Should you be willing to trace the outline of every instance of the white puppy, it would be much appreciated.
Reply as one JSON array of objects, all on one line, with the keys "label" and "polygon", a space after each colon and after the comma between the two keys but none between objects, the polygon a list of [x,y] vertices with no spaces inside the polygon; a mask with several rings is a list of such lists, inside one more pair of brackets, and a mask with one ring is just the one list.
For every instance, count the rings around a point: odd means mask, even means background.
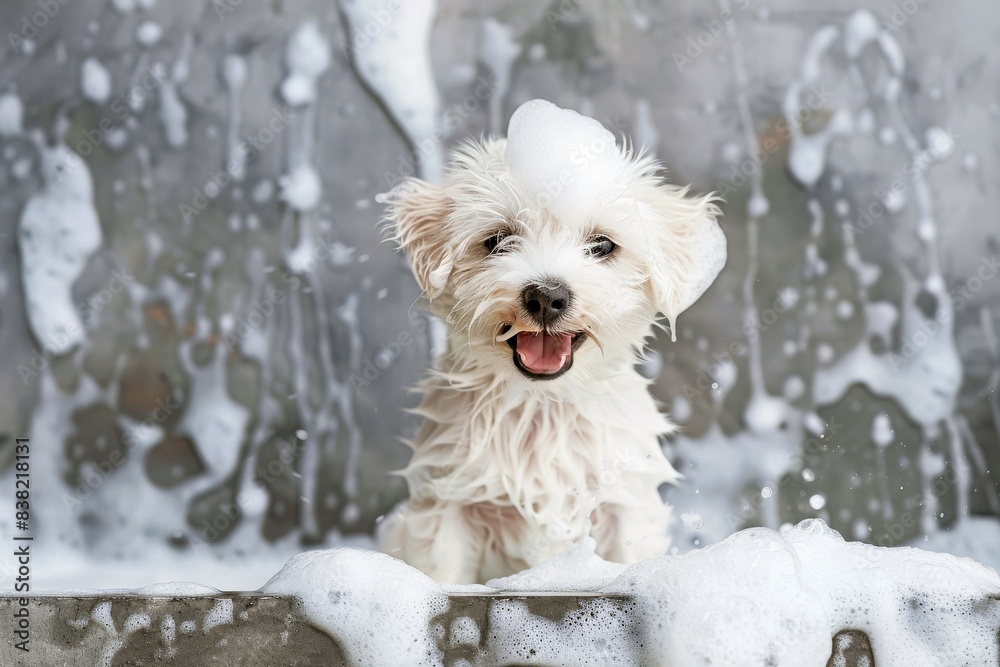
[{"label": "white puppy", "polygon": [[378,528],[381,548],[443,582],[471,583],[511,574],[555,556],[590,531],[601,557],[624,564],[663,554],[668,546],[669,508],[665,507],[657,487],[679,477],[662,452],[659,437],[675,429],[657,407],[634,364],[659,311],[672,322],[707,289],[726,262],[725,239],[715,220],[718,211],[710,196],[687,198],[686,190],[662,183],[655,162],[616,145],[614,137],[597,122],[537,99],[518,108],[511,120],[507,138],[468,144],[455,152],[448,178],[440,185],[410,179],[390,193],[387,218],[428,301],[430,311],[448,324],[448,347],[421,388],[423,425],[413,442],[414,456],[404,472],[411,494]]}]

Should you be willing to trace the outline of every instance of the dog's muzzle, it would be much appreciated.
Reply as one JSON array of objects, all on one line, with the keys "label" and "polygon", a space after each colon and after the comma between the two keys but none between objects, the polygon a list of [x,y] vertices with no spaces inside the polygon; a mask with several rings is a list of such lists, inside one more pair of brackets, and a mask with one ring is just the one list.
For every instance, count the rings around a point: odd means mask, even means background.
[{"label": "dog's muzzle", "polygon": [[[505,340],[513,351],[513,363],[523,375],[533,380],[550,380],[561,376],[572,367],[574,353],[587,337],[584,331],[555,333],[543,331],[536,332],[521,332]],[[506,333],[511,327],[506,324],[501,333]]]}]

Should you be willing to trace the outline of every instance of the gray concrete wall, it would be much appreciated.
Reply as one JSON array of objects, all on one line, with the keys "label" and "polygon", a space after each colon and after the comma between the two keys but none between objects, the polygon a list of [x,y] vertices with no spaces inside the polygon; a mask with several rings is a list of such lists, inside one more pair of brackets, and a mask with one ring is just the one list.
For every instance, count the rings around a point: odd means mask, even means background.
[{"label": "gray concrete wall", "polygon": [[[114,667],[173,664],[195,667],[224,664],[228,666],[275,665],[306,667],[331,667],[354,664],[339,642],[309,626],[297,613],[293,599],[246,594],[222,594],[210,597],[186,597],[88,596],[35,598],[30,602],[31,637],[27,654],[5,643],[0,648],[3,665],[37,667],[60,664],[70,667],[104,664]],[[635,625],[628,598],[584,596],[515,596],[500,594],[492,596],[452,596],[448,611],[432,620],[429,630],[436,637],[439,656],[428,664],[483,667],[518,664],[544,665],[556,663],[537,657],[552,649],[541,637],[552,637],[550,627],[542,635],[529,628],[490,624],[492,607],[508,605],[525,606],[540,626],[573,625],[575,615],[583,613],[597,626]],[[832,637],[829,665],[845,667],[877,667],[866,634],[847,628]],[[604,647],[605,653],[629,662],[642,653],[638,629],[623,633],[620,645]],[[6,618],[19,608],[15,598],[0,597],[0,612]],[[522,657],[514,662],[499,657],[501,646],[519,646]],[[380,663],[365,667],[397,667]],[[577,638],[583,649],[588,639]],[[457,619],[473,621],[456,625]],[[205,621],[212,617],[222,622]]]},{"label": "gray concrete wall", "polygon": [[[414,403],[408,392],[431,360],[429,330],[411,307],[419,294],[402,258],[379,239],[375,196],[412,153],[405,138],[352,68],[345,45],[352,35],[333,2],[246,0],[220,16],[210,2],[178,0],[123,14],[96,0],[71,0],[39,28],[29,51],[5,39],[0,60],[0,91],[14,91],[25,104],[25,127],[78,148],[149,67],[187,62],[189,73],[175,88],[186,113],[187,142],[172,146],[158,115],[165,91],[153,89],[143,110],[129,114],[123,144],[103,141],[85,156],[104,240],[72,292],[80,304],[112,285],[113,271],[124,266],[136,282],[101,308],[76,353],[48,359],[27,326],[16,230],[27,202],[43,188],[33,146],[24,138],[0,139],[0,424],[0,462],[10,471],[14,438],[31,434],[36,444],[36,521],[49,543],[100,557],[118,555],[133,536],[184,552],[201,543],[240,549],[284,539],[312,545],[339,533],[365,533],[405,490],[387,471],[404,465],[408,454],[398,440],[416,427],[402,409]],[[724,6],[705,2],[473,2],[442,0],[433,25],[432,62],[444,110],[475,93],[478,77],[493,75],[477,57],[486,18],[507,24],[523,53],[512,65],[510,90],[499,102],[501,128],[517,104],[537,96],[589,113],[616,131],[652,143],[673,181],[705,191],[726,187],[753,144],[771,136],[811,35],[825,24],[842,26],[852,10],[865,6],[899,40],[906,57],[900,100],[903,119],[920,139],[929,127],[954,129],[955,151],[925,174],[941,231],[937,245],[949,290],[965,285],[984,257],[997,253],[998,64],[990,55],[1000,21],[994,6],[973,0],[920,2],[911,16],[892,0],[732,3],[735,32],[712,33]],[[969,488],[971,512],[996,513],[995,478],[985,471],[1000,467],[997,413],[990,387],[1000,361],[989,340],[1000,325],[1000,280],[983,283],[957,314],[954,342],[964,373],[951,415],[968,426],[964,447],[923,431],[894,401],[857,386],[831,405],[813,406],[808,396],[791,402],[802,415],[815,410],[824,422],[845,425],[772,484],[781,502],[755,504],[769,479],[734,478],[725,509],[738,525],[772,524],[820,515],[851,538],[898,543],[963,519],[956,487]],[[223,165],[235,107],[245,135],[266,126],[277,104],[287,38],[309,18],[332,43],[332,65],[320,80],[313,137],[324,197],[312,221],[320,235],[353,251],[316,271],[318,290],[290,289],[281,280],[290,212],[275,196],[254,198],[287,171],[289,138],[279,137],[250,165],[245,183],[228,187],[188,224],[181,210]],[[881,143],[877,131],[890,120],[876,114],[874,133],[834,140],[823,177],[811,193],[787,175],[787,135],[759,171],[771,211],[759,221],[761,259],[753,292],[762,311],[789,285],[806,294],[802,272],[811,219],[808,201],[813,196],[832,222],[843,200],[852,220],[904,171],[910,158],[899,142]],[[652,346],[665,361],[652,389],[668,408],[703,379],[715,356],[744,341],[742,282],[747,275],[748,185],[735,185],[724,206],[724,228],[732,247],[730,265],[704,300],[683,317],[677,345],[659,336]],[[859,318],[836,319],[839,299],[860,308],[837,224],[830,223],[818,242],[830,274],[813,286],[819,309],[795,308],[760,338],[764,389],[779,396],[792,375],[812,383],[821,344],[842,356],[863,337]],[[874,297],[901,305],[905,270],[923,275],[927,260],[914,232],[918,214],[911,183],[906,209],[884,217],[861,244],[862,257],[885,271]],[[694,392],[684,430],[697,439],[716,422],[728,437],[744,433],[751,386],[746,355],[737,357],[738,380],[718,407],[708,391]],[[288,300],[267,322],[266,352],[260,357],[222,344],[224,319],[250,317],[263,285],[285,290]],[[874,56],[853,66],[836,53],[823,63],[822,80],[837,98],[814,109],[806,131],[822,130],[836,104],[857,96],[856,77],[879,70]],[[228,455],[212,460],[214,435],[190,431],[192,414],[213,415],[202,392],[221,385],[225,410],[245,414],[244,432],[224,434]],[[86,56],[98,57],[112,76],[112,99],[102,105],[86,100],[80,92],[80,65]],[[898,436],[881,469],[870,441],[871,421],[880,412],[890,413]],[[443,141],[449,145],[489,130],[489,112],[484,104],[470,111]],[[237,54],[248,63],[247,83],[234,101],[221,83],[224,58]],[[35,0],[17,0],[0,5],[0,24],[16,32],[39,11]],[[955,483],[956,452],[973,451],[973,435],[983,460],[970,460],[967,482]],[[130,448],[127,437],[146,419],[160,427],[156,439]],[[145,20],[164,28],[158,44],[141,46],[135,35]],[[782,351],[808,324],[814,334],[792,359]],[[695,527],[679,536],[681,549],[709,539]],[[918,474],[921,457],[946,461],[939,473]],[[930,493],[939,498],[933,518],[920,521]],[[739,84],[733,62],[740,52],[747,80]],[[810,435],[800,430],[791,445],[803,446]],[[318,363],[325,345],[331,353],[329,366]],[[414,342],[393,349],[403,332]],[[293,325],[293,302],[305,324]],[[739,111],[744,95],[750,126]],[[80,498],[67,509],[65,494]]]}]

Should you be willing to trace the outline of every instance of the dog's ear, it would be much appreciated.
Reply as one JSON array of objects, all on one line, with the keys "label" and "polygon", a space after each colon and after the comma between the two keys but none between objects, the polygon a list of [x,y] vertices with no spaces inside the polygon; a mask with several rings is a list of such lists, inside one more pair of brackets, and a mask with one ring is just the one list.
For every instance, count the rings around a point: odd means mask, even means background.
[{"label": "dog's ear", "polygon": [[411,177],[395,188],[389,195],[389,206],[386,214],[390,235],[404,251],[419,285],[430,300],[442,295],[453,267],[453,256],[446,232],[445,221],[453,206],[453,201],[443,187]]},{"label": "dog's ear", "polygon": [[676,322],[678,315],[692,305],[709,287],[725,266],[727,259],[726,239],[716,220],[720,212],[712,196],[686,197],[687,190],[668,185],[656,186],[645,203],[651,208],[652,219],[649,271],[654,306],[670,321],[672,339],[676,341]]}]

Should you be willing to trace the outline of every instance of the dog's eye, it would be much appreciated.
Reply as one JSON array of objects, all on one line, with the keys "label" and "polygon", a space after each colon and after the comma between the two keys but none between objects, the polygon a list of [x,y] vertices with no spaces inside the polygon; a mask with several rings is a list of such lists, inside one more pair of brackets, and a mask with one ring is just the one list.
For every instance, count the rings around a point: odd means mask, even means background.
[{"label": "dog's eye", "polygon": [[496,252],[504,252],[502,247],[498,251],[498,247],[510,234],[506,231],[499,231],[485,240],[484,245],[488,253],[492,254]]},{"label": "dog's eye", "polygon": [[601,258],[610,256],[618,247],[615,243],[605,236],[601,235],[597,235],[588,240],[587,254],[592,257]]}]

